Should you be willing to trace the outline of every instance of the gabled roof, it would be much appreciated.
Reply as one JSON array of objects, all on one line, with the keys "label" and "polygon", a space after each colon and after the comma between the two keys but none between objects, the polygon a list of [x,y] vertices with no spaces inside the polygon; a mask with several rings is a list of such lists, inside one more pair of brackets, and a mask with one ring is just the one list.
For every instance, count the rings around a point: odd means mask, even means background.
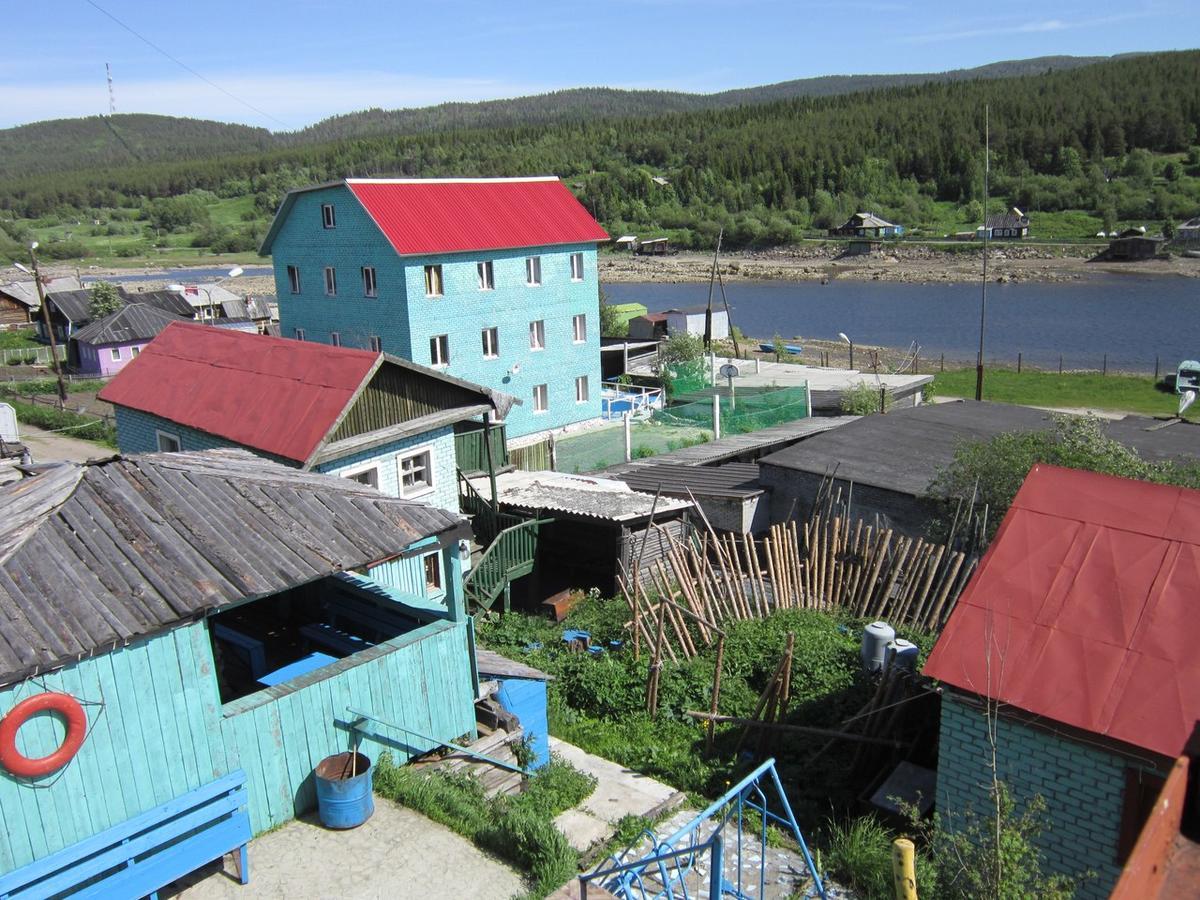
[{"label": "gabled roof", "polygon": [[1018,209],[1014,207],[1008,211],[988,216],[986,222],[986,227],[990,229],[1027,227],[1030,223],[1029,218]]},{"label": "gabled roof", "polygon": [[77,290],[55,291],[46,294],[46,300],[49,305],[54,307],[74,325],[85,324],[92,320],[91,309],[91,290]]},{"label": "gabled roof", "polygon": [[1193,623],[1200,590],[1200,491],[1129,480],[1037,464],[1026,478],[988,551],[957,604],[923,671],[947,684],[1016,707],[1032,715],[1173,757],[1179,756],[1200,715],[1200,656],[1196,652]]},{"label": "gabled roof", "polygon": [[[630,523],[648,519],[652,512],[659,516],[693,507],[690,501],[663,496],[658,498],[656,506],[654,494],[636,492],[621,480],[549,471],[528,472],[517,470],[496,475],[499,504],[531,511],[549,511],[614,522]],[[491,488],[488,478],[474,478],[471,483],[485,499],[491,500]]]},{"label": "gabled roof", "polygon": [[196,618],[244,599],[269,595],[322,577],[396,557],[415,542],[459,527],[456,516],[424,504],[388,497],[352,480],[297,471],[235,449],[196,453],[152,454],[56,467],[40,475],[0,488],[0,665],[1,685]]},{"label": "gabled roof", "polygon": [[[0,285],[0,295],[8,296],[32,309],[40,309],[40,301],[36,285],[31,281],[16,281]],[[83,289],[81,281],[76,276],[63,276],[43,281],[43,291],[47,293],[62,291]]]},{"label": "gabled roof", "polygon": [[78,342],[94,345],[121,344],[139,341],[150,341],[173,322],[185,321],[182,317],[147,304],[132,303],[103,318],[89,323],[71,336]]},{"label": "gabled roof", "polygon": [[893,224],[874,214],[869,212],[860,212],[852,216],[843,227],[849,226],[872,227],[897,227]]},{"label": "gabled roof", "polygon": [[404,370],[409,376],[457,387],[471,400],[452,409],[451,421],[477,415],[481,407],[495,407],[502,416],[507,410],[506,395],[493,395],[487,389],[381,353],[273,337],[190,323],[173,322],[100,392],[101,399],[211,434],[248,448],[309,466],[373,375],[384,365]]},{"label": "gabled roof", "polygon": [[[549,176],[528,178],[472,179],[347,179],[340,183],[355,197],[399,255],[404,256],[520,248],[607,241],[608,235],[558,178]],[[266,256],[299,193],[335,186],[328,183],[288,193],[259,251]]]},{"label": "gabled roof", "polygon": [[193,318],[195,312],[190,303],[178,292],[167,290],[131,292],[123,289],[118,290],[125,302],[144,304],[155,307],[165,312],[188,318]]}]

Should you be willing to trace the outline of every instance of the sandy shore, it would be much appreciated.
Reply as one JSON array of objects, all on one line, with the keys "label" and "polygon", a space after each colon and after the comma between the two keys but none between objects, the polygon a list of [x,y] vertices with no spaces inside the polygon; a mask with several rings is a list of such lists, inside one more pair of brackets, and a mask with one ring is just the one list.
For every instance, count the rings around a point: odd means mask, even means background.
[{"label": "sandy shore", "polygon": [[[840,279],[920,283],[950,283],[976,281],[980,278],[982,248],[955,246],[952,251],[925,245],[898,245],[869,256],[841,257],[841,245],[815,242],[767,250],[721,254],[721,272],[724,279],[809,281]],[[1097,252],[1095,245],[1025,246],[994,245],[989,254],[989,282],[1067,282],[1108,274],[1200,277],[1200,260],[1177,257],[1132,263],[1088,262]],[[712,255],[683,251],[667,257],[646,257],[609,253],[600,254],[599,270],[601,282],[647,282],[680,283],[709,281],[712,264]]]}]

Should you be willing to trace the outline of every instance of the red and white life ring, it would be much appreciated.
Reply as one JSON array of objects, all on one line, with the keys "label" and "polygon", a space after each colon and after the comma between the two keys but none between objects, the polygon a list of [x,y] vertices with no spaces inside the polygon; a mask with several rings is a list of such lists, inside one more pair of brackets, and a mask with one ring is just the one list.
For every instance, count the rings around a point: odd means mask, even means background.
[{"label": "red and white life ring", "polygon": [[[45,692],[27,698],[14,706],[0,721],[0,765],[10,773],[19,777],[36,778],[55,772],[67,764],[77,753],[86,737],[87,729],[86,713],[80,703],[71,695],[55,692]],[[44,711],[57,712],[66,722],[66,735],[58,749],[49,755],[33,759],[27,757],[17,749],[16,737],[19,730],[33,715]]]}]

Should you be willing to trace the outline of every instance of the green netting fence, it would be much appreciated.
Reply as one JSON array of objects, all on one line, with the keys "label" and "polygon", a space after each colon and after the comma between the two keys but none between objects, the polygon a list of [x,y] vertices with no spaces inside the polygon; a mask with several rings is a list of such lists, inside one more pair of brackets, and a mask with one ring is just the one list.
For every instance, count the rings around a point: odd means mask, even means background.
[{"label": "green netting fence", "polygon": [[[720,429],[722,436],[749,433],[787,422],[808,417],[810,413],[807,385],[770,390],[734,392],[733,396],[724,391],[720,396]],[[713,430],[713,403],[711,397],[669,407],[653,413],[653,421],[663,425],[697,427]]]}]

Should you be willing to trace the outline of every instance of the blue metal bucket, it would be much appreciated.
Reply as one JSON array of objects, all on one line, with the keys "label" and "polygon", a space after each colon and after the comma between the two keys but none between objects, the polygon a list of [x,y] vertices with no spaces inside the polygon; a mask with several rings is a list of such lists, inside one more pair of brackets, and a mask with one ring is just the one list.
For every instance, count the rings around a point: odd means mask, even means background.
[{"label": "blue metal bucket", "polygon": [[361,825],[372,815],[374,808],[372,787],[373,779],[373,769],[370,759],[361,753],[344,752],[327,757],[319,763],[314,772],[319,818],[326,827],[337,829],[349,829]]}]

